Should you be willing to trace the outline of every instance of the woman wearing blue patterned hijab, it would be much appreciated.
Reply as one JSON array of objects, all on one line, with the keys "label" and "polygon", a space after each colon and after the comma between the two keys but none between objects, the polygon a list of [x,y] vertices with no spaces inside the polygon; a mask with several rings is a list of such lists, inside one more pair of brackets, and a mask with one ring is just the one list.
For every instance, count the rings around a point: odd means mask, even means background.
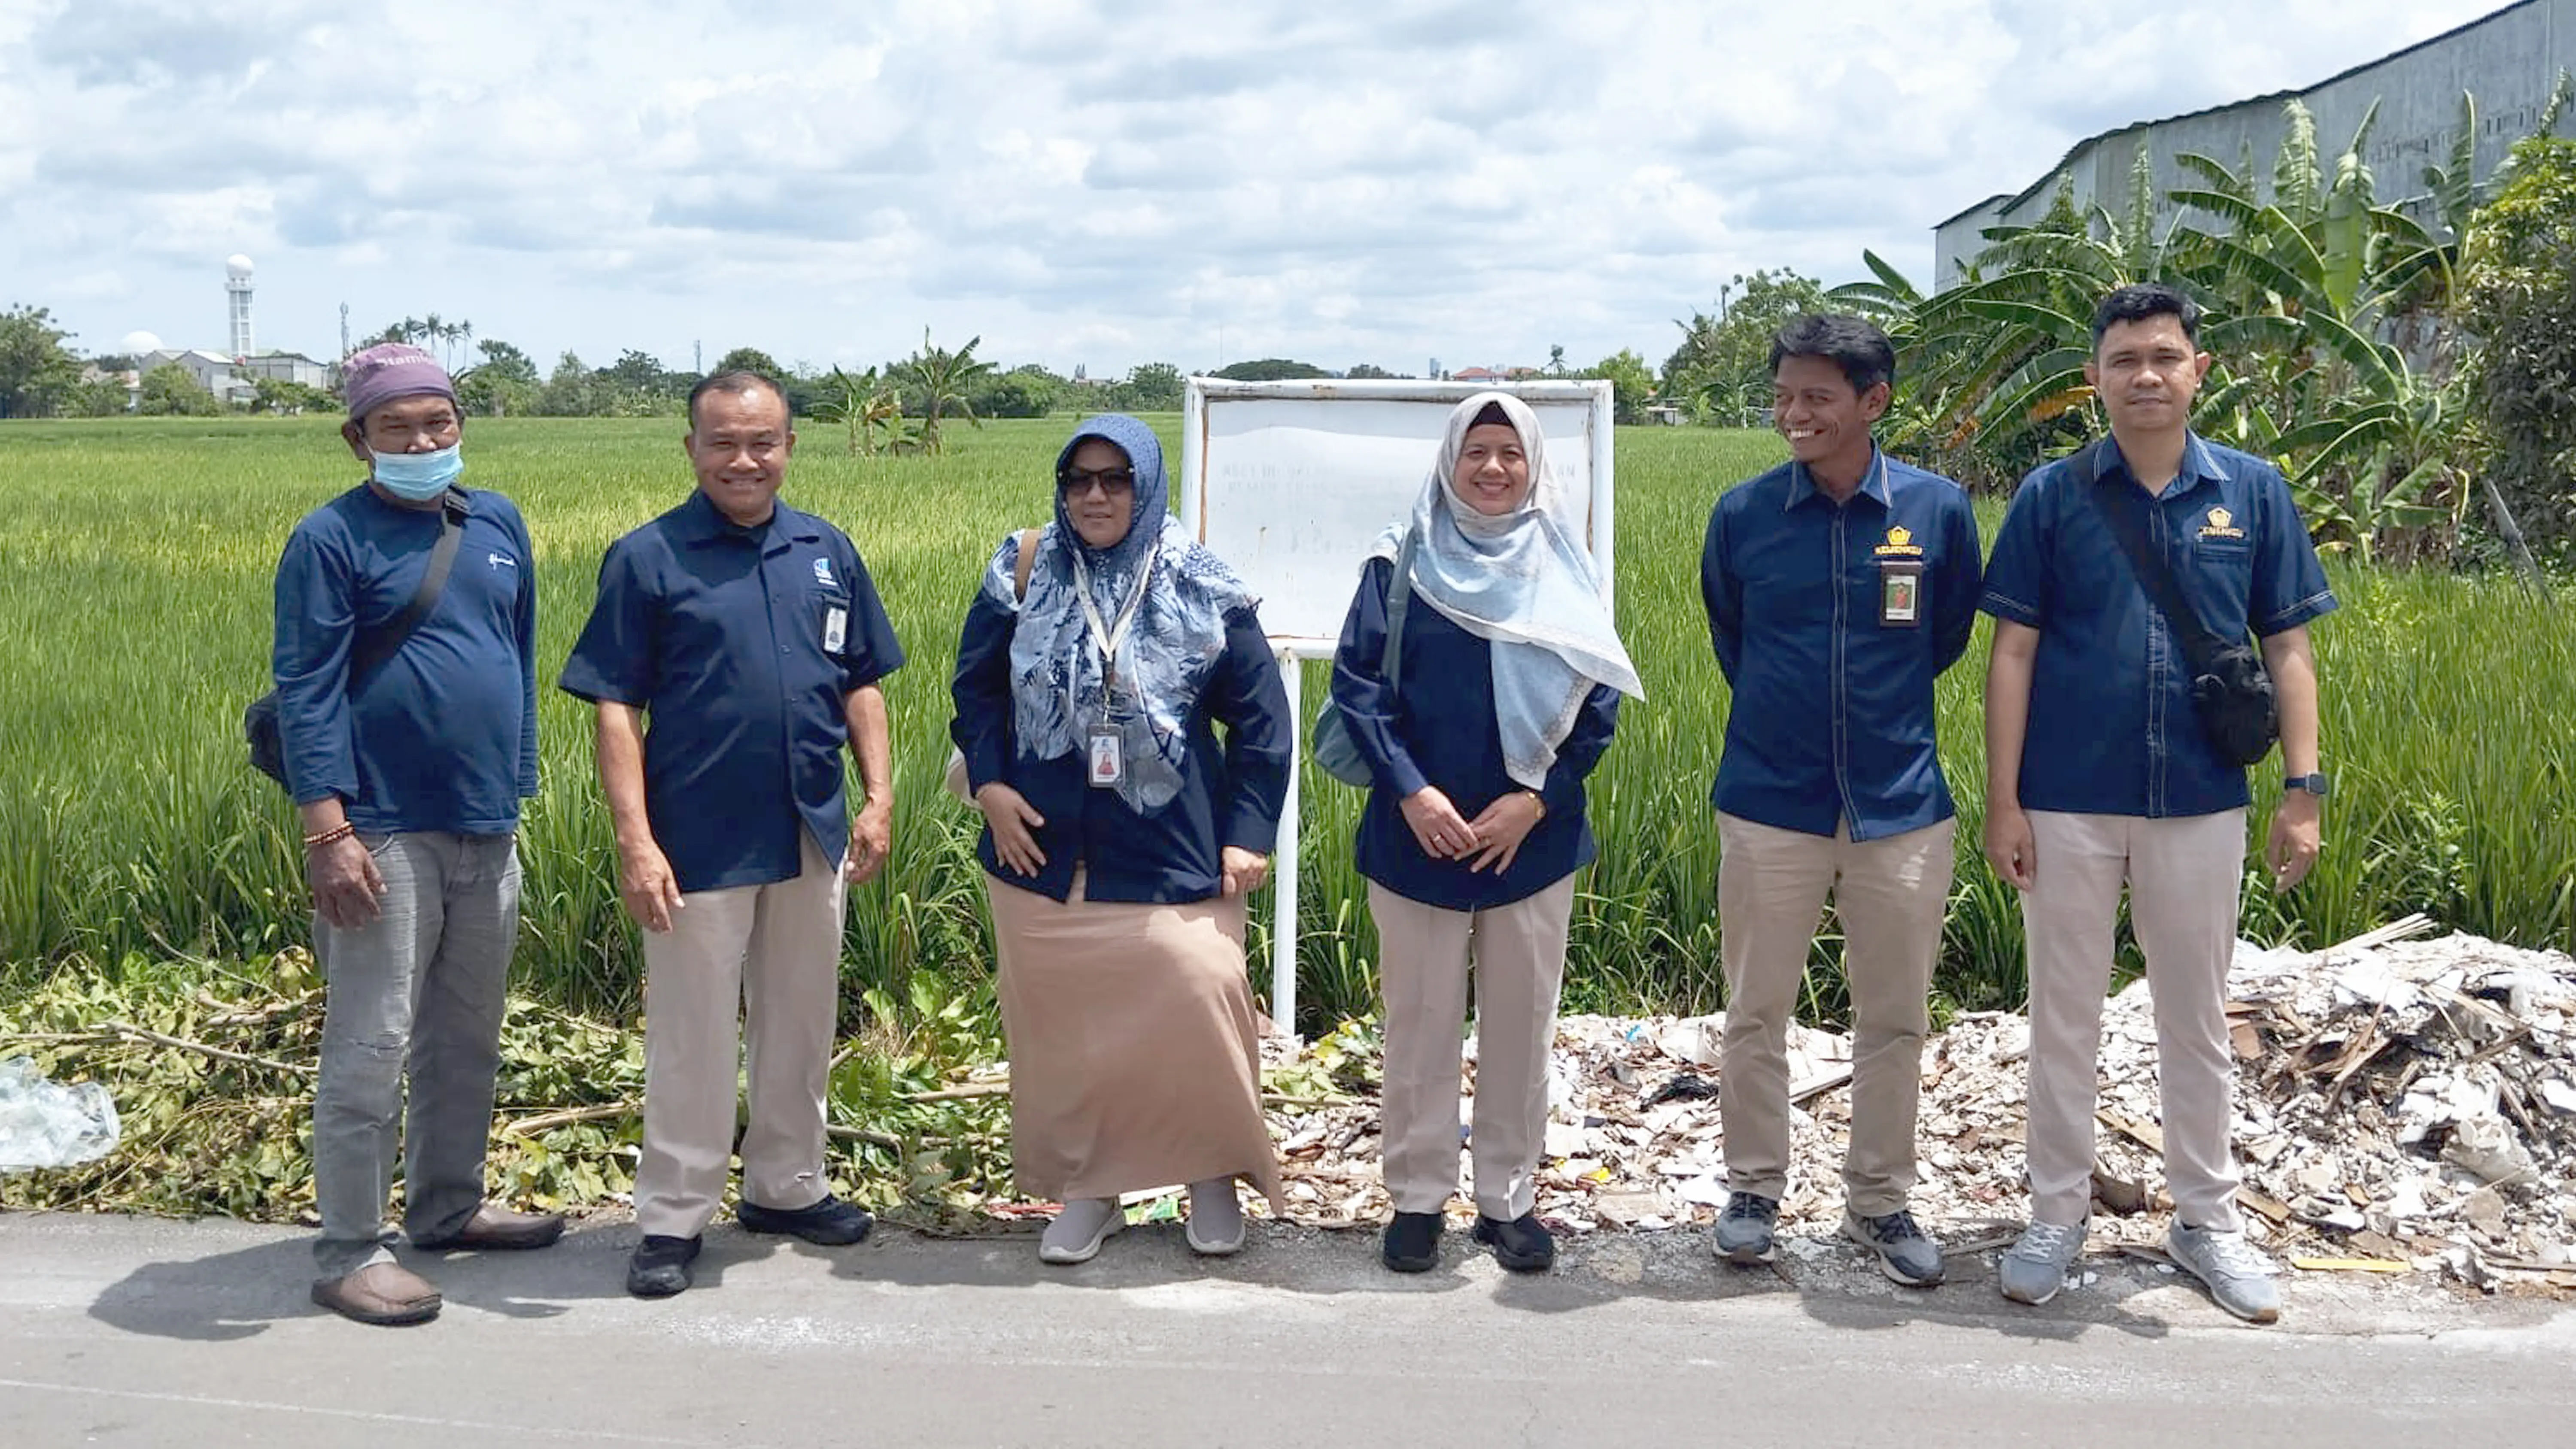
[{"label": "woman wearing blue patterned hijab", "polygon": [[1160,440],[1138,419],[1110,414],[1082,422],[1057,458],[1054,521],[1003,541],[986,569],[960,638],[952,731],[984,829],[979,840],[1000,957],[998,991],[1012,1063],[1013,1162],[1020,1191],[1065,1203],[1039,1245],[1047,1263],[1085,1262],[1121,1224],[1119,1193],[1177,1182],[1192,1185],[1187,1241],[1202,1255],[1236,1252],[1246,1234],[1235,1182],[1246,1179],[1278,1208],[1279,1178],[1258,1096],[1258,1031],[1243,956],[1245,898],[1265,877],[1295,749],[1294,723],[1250,594],[1240,579],[1171,518]]}]

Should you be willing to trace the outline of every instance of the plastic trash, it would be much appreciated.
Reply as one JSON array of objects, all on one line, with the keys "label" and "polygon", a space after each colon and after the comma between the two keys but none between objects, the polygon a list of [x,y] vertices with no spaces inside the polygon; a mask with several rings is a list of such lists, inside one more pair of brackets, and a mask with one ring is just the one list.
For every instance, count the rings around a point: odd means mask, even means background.
[{"label": "plastic trash", "polygon": [[97,1082],[60,1085],[40,1075],[28,1057],[0,1059],[0,1173],[71,1165],[101,1158],[116,1147],[121,1131],[120,1118],[108,1090]]}]

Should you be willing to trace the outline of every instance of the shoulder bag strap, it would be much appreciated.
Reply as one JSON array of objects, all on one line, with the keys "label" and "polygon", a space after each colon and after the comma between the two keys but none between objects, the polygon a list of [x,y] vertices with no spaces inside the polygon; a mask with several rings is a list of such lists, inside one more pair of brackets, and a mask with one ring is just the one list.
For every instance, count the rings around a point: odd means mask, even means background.
[{"label": "shoulder bag strap", "polygon": [[2152,545],[2134,500],[2107,497],[2108,489],[2100,483],[2100,450],[2111,445],[2106,439],[2081,450],[2073,466],[2076,483],[2086,491],[2105,520],[2141,589],[2173,630],[2195,675],[2210,673],[2222,643],[2183,596],[2172,575],[2169,561]]},{"label": "shoulder bag strap", "polygon": [[381,631],[361,640],[349,667],[349,678],[352,688],[390,660],[434,608],[443,591],[459,549],[468,505],[463,493],[451,487],[441,500],[442,528],[420,584],[403,613],[387,624]]},{"label": "shoulder bag strap", "polygon": [[1021,531],[1014,572],[1014,599],[1024,603],[1033,570],[1037,545],[1041,532],[1040,528],[1028,528]]},{"label": "shoulder bag strap", "polygon": [[1413,592],[1411,584],[1412,570],[1418,542],[1418,532],[1409,526],[1402,540],[1387,592],[1386,614],[1388,635],[1382,661],[1382,670],[1391,699],[1397,690],[1400,672],[1404,626]]}]

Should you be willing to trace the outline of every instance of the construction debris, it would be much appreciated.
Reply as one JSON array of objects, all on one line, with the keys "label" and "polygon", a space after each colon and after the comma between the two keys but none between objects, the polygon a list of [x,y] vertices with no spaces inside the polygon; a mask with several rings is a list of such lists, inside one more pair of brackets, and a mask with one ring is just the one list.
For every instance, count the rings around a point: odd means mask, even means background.
[{"label": "construction debris", "polygon": [[[2576,960],[2463,935],[2410,941],[2422,923],[2412,920],[2318,953],[2272,951],[2239,943],[2227,1006],[2238,1066],[2233,1137],[2246,1177],[2240,1200],[2255,1241],[2322,1271],[2438,1271],[2491,1292],[2501,1272],[2576,1272]],[[1551,1115],[1539,1180],[1539,1214],[1565,1232],[1706,1225],[1729,1191],[1716,1090],[1724,1017],[1562,1018],[1551,1073]],[[2006,1239],[2028,1211],[2023,1158],[2028,1022],[2014,1014],[1962,1015],[1925,1042],[1915,1212],[1952,1243]],[[1325,1227],[1377,1222],[1389,1208],[1379,1180],[1377,1106],[1364,1095],[1374,1042],[1343,1032],[1273,1069],[1303,1099],[1339,1087],[1347,1103],[1273,1109],[1292,1219]],[[2094,1248],[2155,1250],[2173,1206],[2163,1187],[2152,989],[2141,979],[2106,1003],[2101,1050]],[[1791,1030],[1794,1180],[1781,1208],[1787,1235],[1831,1233],[1843,1212],[1838,1171],[1849,1139],[1851,1038],[1801,1026]],[[1472,1041],[1461,1094],[1473,1093]],[[1461,1102],[1463,1138],[1473,1105]]]}]

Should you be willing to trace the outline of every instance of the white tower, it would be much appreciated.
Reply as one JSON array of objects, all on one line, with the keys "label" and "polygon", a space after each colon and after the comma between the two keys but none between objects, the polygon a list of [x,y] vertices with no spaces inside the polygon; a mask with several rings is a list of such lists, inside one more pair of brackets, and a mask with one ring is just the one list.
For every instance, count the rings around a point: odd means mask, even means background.
[{"label": "white tower", "polygon": [[226,260],[226,287],[229,305],[231,355],[237,359],[249,357],[255,348],[252,316],[253,266],[251,259],[245,255],[235,254]]}]

